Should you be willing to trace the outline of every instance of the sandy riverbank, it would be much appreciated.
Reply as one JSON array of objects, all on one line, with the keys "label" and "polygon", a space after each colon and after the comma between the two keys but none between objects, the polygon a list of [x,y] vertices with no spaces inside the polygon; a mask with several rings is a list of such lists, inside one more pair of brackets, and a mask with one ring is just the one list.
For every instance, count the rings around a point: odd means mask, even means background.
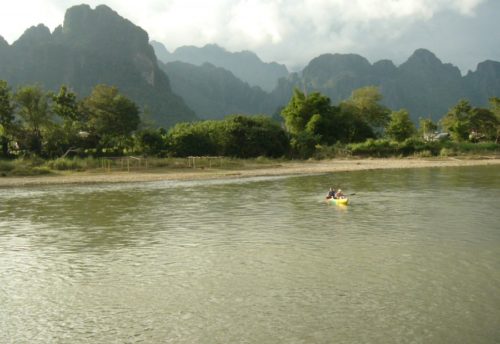
[{"label": "sandy riverbank", "polygon": [[317,174],[335,172],[367,170],[438,167],[448,167],[493,165],[500,166],[500,159],[492,157],[486,158],[448,158],[432,159],[414,158],[398,159],[394,158],[374,159],[339,159],[318,161],[290,162],[282,162],[271,165],[263,165],[259,168],[229,169],[152,169],[147,171],[121,172],[111,172],[107,173],[95,171],[89,172],[77,172],[31,177],[6,177],[0,178],[0,188],[36,185],[66,184],[102,183],[142,182],[166,180],[187,180],[208,179],[239,178],[259,176],[275,176],[286,175]]}]

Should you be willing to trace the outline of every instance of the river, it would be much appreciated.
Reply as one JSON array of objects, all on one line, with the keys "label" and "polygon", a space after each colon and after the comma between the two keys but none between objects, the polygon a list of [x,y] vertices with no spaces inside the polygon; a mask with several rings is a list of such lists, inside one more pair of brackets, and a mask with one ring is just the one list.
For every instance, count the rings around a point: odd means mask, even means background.
[{"label": "river", "polygon": [[[499,343],[500,336],[500,169],[492,166],[369,171],[304,176],[268,177],[203,181],[171,181],[143,183],[32,187],[0,189],[0,343]],[[330,186],[340,186],[350,197],[351,205],[344,207],[324,204],[323,199]]]}]

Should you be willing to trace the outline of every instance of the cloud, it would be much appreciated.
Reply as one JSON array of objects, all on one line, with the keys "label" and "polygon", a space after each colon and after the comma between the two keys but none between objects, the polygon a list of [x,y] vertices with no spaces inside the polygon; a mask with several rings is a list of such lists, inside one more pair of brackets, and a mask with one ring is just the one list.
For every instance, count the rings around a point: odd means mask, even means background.
[{"label": "cloud", "polygon": [[[137,18],[135,22],[147,29],[152,37],[165,43],[170,50],[182,45],[190,44],[199,46],[215,42],[231,50],[240,50],[247,49],[259,51],[265,58],[272,59],[274,55],[291,65],[326,51],[349,52],[362,52],[365,45],[372,45],[374,41],[385,41],[401,37],[417,22],[428,21],[441,12],[453,12],[457,15],[474,15],[474,11],[484,0],[214,0],[208,1],[186,0],[157,1],[149,0],[149,5],[145,3],[144,8],[152,8],[167,3],[159,10]],[[141,9],[129,9],[130,15],[137,16]]]},{"label": "cloud", "polygon": [[[323,52],[347,52],[366,53],[372,47],[380,46],[403,37],[419,23],[425,23],[441,13],[452,13],[457,16],[473,17],[478,7],[488,0],[209,0],[152,0],[132,1],[110,0],[89,0],[85,2],[94,7],[104,3],[146,30],[151,38],[163,42],[170,51],[182,45],[194,45],[201,46],[208,43],[216,43],[233,51],[247,49],[256,51],[263,59],[280,61],[291,65],[303,63]],[[62,23],[64,12],[68,7],[81,3],[81,0],[34,0],[28,1],[14,1],[2,6],[0,33],[12,43],[27,27],[43,22],[52,29]]]}]

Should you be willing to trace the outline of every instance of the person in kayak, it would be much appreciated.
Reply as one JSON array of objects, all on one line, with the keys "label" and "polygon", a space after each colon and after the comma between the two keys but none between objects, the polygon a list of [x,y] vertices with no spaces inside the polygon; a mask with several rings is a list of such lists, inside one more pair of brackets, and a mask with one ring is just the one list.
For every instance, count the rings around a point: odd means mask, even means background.
[{"label": "person in kayak", "polygon": [[345,198],[345,196],[340,188],[336,193],[335,196],[336,200],[337,199]]},{"label": "person in kayak", "polygon": [[332,186],[329,191],[327,197],[326,195],[326,199],[336,198],[336,192],[334,188]]}]

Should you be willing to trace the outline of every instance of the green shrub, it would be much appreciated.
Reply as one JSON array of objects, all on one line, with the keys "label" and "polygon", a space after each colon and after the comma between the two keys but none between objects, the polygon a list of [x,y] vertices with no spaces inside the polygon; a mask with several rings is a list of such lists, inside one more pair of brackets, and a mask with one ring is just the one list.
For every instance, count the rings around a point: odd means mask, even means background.
[{"label": "green shrub", "polygon": [[79,170],[83,169],[82,166],[81,162],[74,159],[62,158],[58,158],[58,159],[47,161],[46,166],[51,169],[54,170]]},{"label": "green shrub", "polygon": [[50,174],[51,172],[49,168],[44,166],[34,166],[36,167],[26,165],[18,164],[10,173],[10,175],[15,176],[35,176],[39,175]]},{"label": "green shrub", "polygon": [[366,141],[361,143],[349,144],[348,143],[347,147],[353,155],[366,156],[371,156],[384,157],[393,156],[397,154],[397,143],[388,140],[382,139],[379,140],[369,139]]},{"label": "green shrub", "polygon": [[455,150],[452,148],[448,148],[445,147],[441,148],[439,156],[444,157],[455,156],[456,154]]},{"label": "green shrub", "polygon": [[347,157],[351,156],[351,152],[345,144],[339,142],[329,146],[317,145],[313,158],[318,160],[325,159],[330,159],[338,157]]},{"label": "green shrub", "polygon": [[429,150],[422,150],[415,153],[414,154],[415,157],[425,158],[432,157],[433,155],[433,153]]},{"label": "green shrub", "polygon": [[14,169],[14,165],[12,161],[4,160],[0,160],[0,172],[9,172],[13,170]]}]

